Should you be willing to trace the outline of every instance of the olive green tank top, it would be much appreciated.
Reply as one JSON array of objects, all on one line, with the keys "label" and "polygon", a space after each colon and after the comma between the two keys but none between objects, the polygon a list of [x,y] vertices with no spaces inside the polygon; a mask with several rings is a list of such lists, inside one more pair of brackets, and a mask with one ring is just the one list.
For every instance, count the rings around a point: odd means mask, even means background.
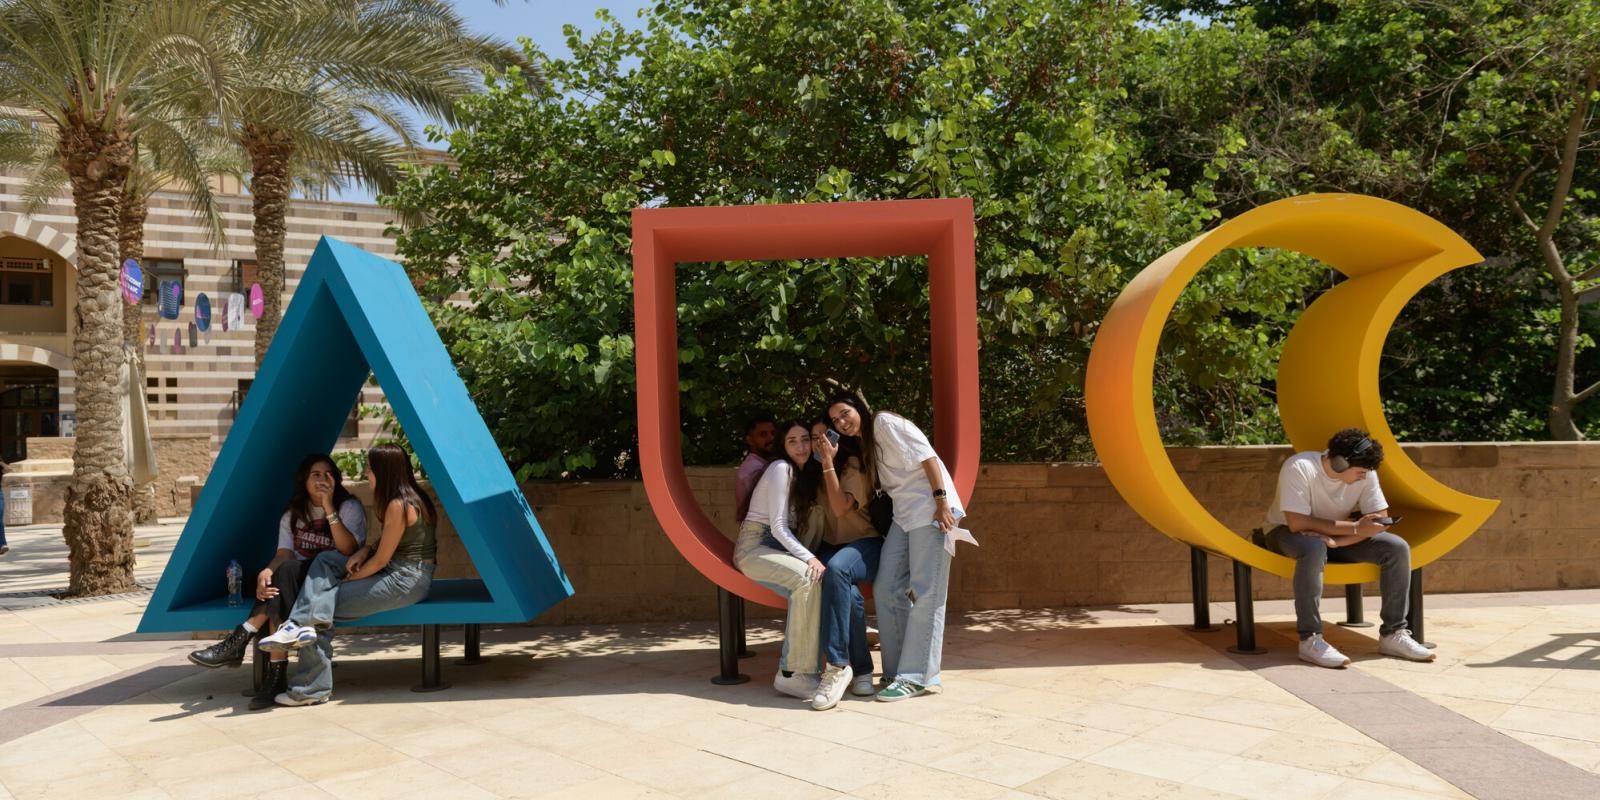
[{"label": "olive green tank top", "polygon": [[435,531],[426,521],[426,517],[419,509],[417,520],[403,531],[399,542],[393,555],[394,559],[413,561],[433,561],[436,556],[436,542]]}]

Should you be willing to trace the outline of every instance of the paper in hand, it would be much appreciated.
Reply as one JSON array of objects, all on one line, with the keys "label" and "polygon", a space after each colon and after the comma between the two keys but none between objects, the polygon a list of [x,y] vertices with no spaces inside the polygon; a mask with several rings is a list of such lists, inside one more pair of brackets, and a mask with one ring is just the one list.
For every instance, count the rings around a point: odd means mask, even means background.
[{"label": "paper in hand", "polygon": [[957,542],[963,541],[978,547],[978,543],[970,531],[958,527],[945,531],[945,537],[944,548],[952,558],[955,556],[956,546]]}]

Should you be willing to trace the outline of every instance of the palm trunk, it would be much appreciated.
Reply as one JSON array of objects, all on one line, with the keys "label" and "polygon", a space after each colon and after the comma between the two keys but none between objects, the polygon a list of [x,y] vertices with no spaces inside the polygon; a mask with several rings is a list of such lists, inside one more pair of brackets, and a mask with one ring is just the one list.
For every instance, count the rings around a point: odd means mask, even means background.
[{"label": "palm trunk", "polygon": [[[147,198],[137,190],[125,189],[119,215],[118,244],[120,262],[132,259],[144,267],[144,227],[148,214]],[[123,343],[130,360],[130,380],[137,380],[134,376],[145,374],[145,340],[140,334],[143,306],[123,303],[121,307],[123,313],[122,330]],[[153,483],[144,483],[135,487],[133,497],[134,524],[150,524],[157,520],[157,509]]]},{"label": "palm trunk", "polygon": [[122,348],[122,304],[118,283],[118,238],[120,205],[132,153],[125,128],[106,129],[99,120],[68,117],[73,124],[62,129],[57,153],[71,182],[77,221],[77,289],[73,363],[77,378],[74,471],[66,493],[63,534],[69,548],[70,579],[69,594],[80,596],[126,592],[137,588],[133,577],[134,555],[130,507],[132,486],[123,453],[122,404],[128,374]]},{"label": "palm trunk", "polygon": [[264,304],[263,314],[257,322],[255,344],[255,361],[259,369],[281,319],[285,276],[283,255],[289,187],[289,166],[294,148],[287,134],[274,128],[248,124],[244,128],[243,144],[253,163],[250,190],[252,199],[253,233],[258,279],[262,289]]}]

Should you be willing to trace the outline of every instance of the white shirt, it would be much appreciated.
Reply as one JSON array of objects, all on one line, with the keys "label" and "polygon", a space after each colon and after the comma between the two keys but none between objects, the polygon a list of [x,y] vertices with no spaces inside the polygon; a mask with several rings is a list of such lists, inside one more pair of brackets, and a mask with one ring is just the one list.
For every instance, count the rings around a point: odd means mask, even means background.
[{"label": "white shirt", "polygon": [[1285,510],[1317,518],[1336,521],[1345,520],[1354,509],[1359,508],[1363,514],[1381,511],[1389,506],[1380,488],[1377,472],[1370,469],[1364,479],[1353,484],[1347,484],[1328,475],[1322,467],[1321,459],[1324,453],[1320,451],[1309,451],[1296,454],[1287,460],[1280,469],[1275,499],[1266,516],[1270,526],[1287,525]]},{"label": "white shirt", "polygon": [[950,512],[957,518],[964,516],[963,506],[947,469],[921,430],[904,418],[888,412],[880,412],[873,419],[876,450],[876,469],[879,486],[893,500],[894,522],[907,532],[933,525],[937,504],[921,463],[927,459],[936,458]]},{"label": "white shirt", "polygon": [[754,522],[768,526],[772,535],[785,549],[788,553],[803,562],[807,562],[816,557],[799,540],[790,527],[788,519],[790,486],[793,479],[794,467],[788,459],[781,457],[771,463],[761,475],[751,495],[748,510],[743,522]]}]

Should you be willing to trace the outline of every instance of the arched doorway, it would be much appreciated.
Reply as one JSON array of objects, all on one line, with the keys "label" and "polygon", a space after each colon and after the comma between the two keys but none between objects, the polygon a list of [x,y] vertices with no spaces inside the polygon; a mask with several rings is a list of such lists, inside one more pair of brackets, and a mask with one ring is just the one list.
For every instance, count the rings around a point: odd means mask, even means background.
[{"label": "arched doorway", "polygon": [[0,458],[8,462],[20,461],[27,458],[27,437],[54,437],[60,435],[60,400],[57,371],[48,367],[14,363],[0,365]]}]

